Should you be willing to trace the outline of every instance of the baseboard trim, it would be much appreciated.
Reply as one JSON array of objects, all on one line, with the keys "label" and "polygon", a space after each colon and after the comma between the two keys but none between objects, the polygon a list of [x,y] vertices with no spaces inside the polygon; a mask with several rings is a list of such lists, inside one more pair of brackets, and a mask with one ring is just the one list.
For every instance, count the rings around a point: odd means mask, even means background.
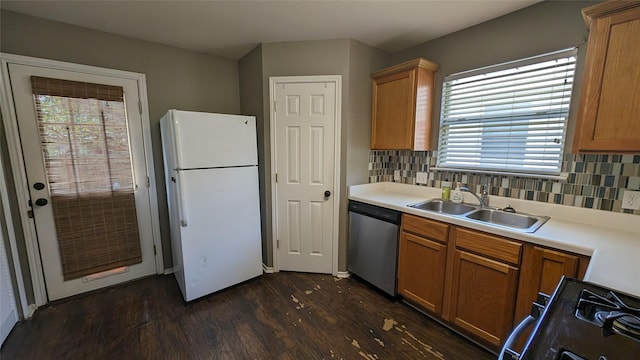
[{"label": "baseboard trim", "polygon": [[36,304],[30,304],[28,308],[28,313],[26,317],[28,319],[29,319],[34,316],[35,313],[38,307],[37,308]]},{"label": "baseboard trim", "polygon": [[351,273],[347,271],[338,271],[335,276],[342,279],[350,277]]},{"label": "baseboard trim", "polygon": [[166,275],[167,275],[171,274],[175,272],[175,267],[171,267],[173,268],[169,268],[165,269],[163,274]]},{"label": "baseboard trim", "polygon": [[269,274],[273,273],[275,272],[274,267],[270,267],[263,263],[262,265],[263,271],[264,273]]}]

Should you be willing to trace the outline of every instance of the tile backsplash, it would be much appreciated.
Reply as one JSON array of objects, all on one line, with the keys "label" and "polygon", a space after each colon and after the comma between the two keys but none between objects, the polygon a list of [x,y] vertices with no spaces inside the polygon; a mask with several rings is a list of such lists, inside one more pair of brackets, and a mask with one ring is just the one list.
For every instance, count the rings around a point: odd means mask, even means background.
[{"label": "tile backsplash", "polygon": [[400,170],[402,183],[416,184],[416,172],[428,172],[428,180],[426,186],[439,187],[446,178],[453,183],[460,182],[469,186],[471,190],[479,191],[482,184],[490,184],[490,194],[500,196],[618,212],[640,215],[640,210],[621,209],[623,190],[640,190],[640,154],[630,155],[584,155],[568,154],[564,156],[562,172],[569,174],[567,180],[562,181],[538,178],[491,174],[480,174],[471,172],[432,170],[436,163],[435,152],[423,151],[372,150],[369,154],[369,182],[393,181],[394,170]]}]

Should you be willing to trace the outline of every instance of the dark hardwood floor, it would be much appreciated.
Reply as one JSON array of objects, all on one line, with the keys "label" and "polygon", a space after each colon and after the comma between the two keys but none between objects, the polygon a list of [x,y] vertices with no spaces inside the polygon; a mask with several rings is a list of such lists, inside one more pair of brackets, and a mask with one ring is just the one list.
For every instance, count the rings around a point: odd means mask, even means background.
[{"label": "dark hardwood floor", "polygon": [[33,319],[17,324],[0,351],[1,360],[18,359],[366,359],[370,360],[387,359],[494,359],[495,356],[476,346],[401,302],[392,300],[356,279],[339,279],[326,275],[281,272],[261,277],[190,303],[184,303],[173,276],[156,276],[39,309]]}]

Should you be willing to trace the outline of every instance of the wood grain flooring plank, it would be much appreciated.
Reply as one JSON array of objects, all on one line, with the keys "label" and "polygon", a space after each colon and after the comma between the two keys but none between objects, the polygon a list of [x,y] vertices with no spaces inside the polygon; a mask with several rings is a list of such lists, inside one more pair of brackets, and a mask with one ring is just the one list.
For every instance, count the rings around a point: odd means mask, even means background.
[{"label": "wood grain flooring plank", "polygon": [[18,323],[0,350],[2,359],[216,359],[232,360],[259,359],[305,360],[310,359],[381,359],[488,360],[496,357],[471,343],[403,303],[388,297],[355,278],[339,279],[327,275],[281,272],[260,277],[189,303],[183,301],[175,279],[171,276],[156,276],[54,303],[38,310],[32,319]]}]

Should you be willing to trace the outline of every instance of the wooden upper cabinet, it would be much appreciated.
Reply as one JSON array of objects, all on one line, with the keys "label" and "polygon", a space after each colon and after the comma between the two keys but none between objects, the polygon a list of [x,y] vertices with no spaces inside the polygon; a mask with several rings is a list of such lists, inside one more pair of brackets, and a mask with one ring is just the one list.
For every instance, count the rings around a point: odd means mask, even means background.
[{"label": "wooden upper cabinet", "polygon": [[640,150],[640,61],[640,1],[609,1],[583,9],[583,15],[590,29],[577,124],[574,142],[574,152],[607,152],[611,153],[636,152]]},{"label": "wooden upper cabinet", "polygon": [[421,57],[371,74],[373,86],[372,103],[371,150],[414,150],[419,151],[430,150],[430,146],[434,89],[434,73],[439,66]]}]

